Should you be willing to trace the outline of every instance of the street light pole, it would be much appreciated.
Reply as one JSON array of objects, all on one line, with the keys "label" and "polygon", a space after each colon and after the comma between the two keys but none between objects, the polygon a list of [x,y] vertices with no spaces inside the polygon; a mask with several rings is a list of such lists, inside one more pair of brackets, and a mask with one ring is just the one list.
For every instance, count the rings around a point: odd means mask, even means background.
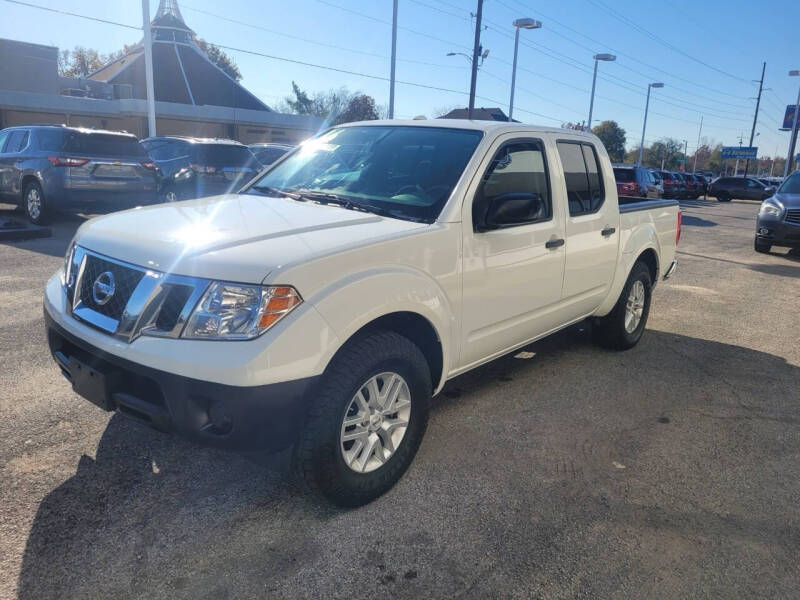
[{"label": "street light pole", "polygon": [[142,0],[144,40],[145,69],[146,83],[146,97],[148,117],[148,137],[156,136],[156,122],[153,72],[152,49],[152,37],[150,21],[150,17],[149,0]]},{"label": "street light pole", "polygon": [[591,131],[592,127],[593,103],[594,99],[598,66],[598,61],[615,61],[617,56],[610,54],[604,53],[594,55],[594,67],[592,87],[590,99],[589,115],[587,125],[589,131]]},{"label": "street light pole", "polygon": [[397,31],[398,17],[398,0],[394,0],[393,5],[392,41],[391,61],[390,72],[390,86],[389,103],[388,118],[393,120],[394,116],[395,88],[396,52]]},{"label": "street light pole", "polygon": [[703,119],[703,115],[701,115],[700,128],[699,126],[698,139],[697,146],[694,159],[693,169],[692,173],[696,172],[697,161],[698,153],[700,146],[701,135],[702,131]]},{"label": "street light pole", "polygon": [[520,29],[537,29],[542,27],[541,22],[528,18],[516,19],[512,24],[516,29],[515,36],[514,55],[513,59],[512,74],[509,108],[508,121],[512,121],[514,99],[515,87],[515,82],[517,66],[518,46]]},{"label": "street light pole", "polygon": [[[799,88],[794,112],[794,116],[792,129],[787,157],[784,169],[784,178],[787,177],[789,170],[789,165],[794,163],[794,155],[798,129],[798,114],[800,111],[800,88]],[[793,70],[789,72],[789,76],[800,76],[800,70]]]},{"label": "street light pole", "polygon": [[644,116],[643,127],[640,147],[638,160],[638,164],[642,165],[643,151],[645,136],[647,117],[648,112],[649,108],[649,104],[650,92],[651,88],[663,88],[664,84],[660,82],[655,82],[648,85],[646,104]]},{"label": "street light pole", "polygon": [[474,45],[472,55],[471,76],[468,111],[468,119],[472,120],[473,116],[475,101],[477,79],[478,61],[480,57],[481,49],[481,43],[480,41],[481,35],[483,0],[478,0],[475,29]]},{"label": "street light pole", "polygon": [[[763,88],[766,62],[762,62],[762,73],[759,85],[759,88],[755,110],[753,123],[751,131],[749,146],[752,147],[755,135],[755,131],[757,123],[758,115]],[[746,159],[745,166],[744,176],[747,177],[749,166],[749,159]],[[758,160],[756,157],[756,176],[758,169]]]},{"label": "street light pole", "polygon": [[683,140],[684,142],[684,155],[683,170],[685,173],[688,172],[688,140]]}]

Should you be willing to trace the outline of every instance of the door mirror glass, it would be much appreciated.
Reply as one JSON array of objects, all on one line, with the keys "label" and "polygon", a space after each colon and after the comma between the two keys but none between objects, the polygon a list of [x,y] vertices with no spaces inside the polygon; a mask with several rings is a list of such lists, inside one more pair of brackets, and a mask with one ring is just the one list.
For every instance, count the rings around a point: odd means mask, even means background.
[{"label": "door mirror glass", "polygon": [[537,193],[513,192],[494,197],[490,202],[485,221],[485,229],[495,229],[538,221],[542,219],[544,211],[544,207],[541,196]]}]

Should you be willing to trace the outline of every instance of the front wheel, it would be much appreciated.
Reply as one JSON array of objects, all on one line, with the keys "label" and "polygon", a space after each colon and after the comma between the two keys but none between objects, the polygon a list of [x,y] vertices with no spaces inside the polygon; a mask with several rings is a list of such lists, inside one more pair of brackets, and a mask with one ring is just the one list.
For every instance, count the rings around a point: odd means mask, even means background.
[{"label": "front wheel", "polygon": [[725,192],[718,192],[716,197],[719,202],[730,202],[731,198],[729,194]]},{"label": "front wheel", "polygon": [[638,343],[644,331],[649,313],[652,291],[652,281],[649,268],[643,262],[637,262],[634,266],[615,306],[609,314],[596,320],[593,330],[593,338],[595,342],[604,347],[617,350],[628,350]]},{"label": "front wheel", "polygon": [[402,477],[416,454],[427,425],[428,407],[432,389],[430,370],[427,361],[418,347],[405,337],[390,331],[376,331],[353,340],[335,357],[323,376],[309,410],[304,429],[297,444],[293,467],[304,482],[335,504],[347,507],[356,507],[368,503],[386,492]]},{"label": "front wheel", "polygon": [[756,237],[755,241],[754,246],[755,251],[759,253],[769,253],[771,249],[771,244],[762,242],[757,239]]}]

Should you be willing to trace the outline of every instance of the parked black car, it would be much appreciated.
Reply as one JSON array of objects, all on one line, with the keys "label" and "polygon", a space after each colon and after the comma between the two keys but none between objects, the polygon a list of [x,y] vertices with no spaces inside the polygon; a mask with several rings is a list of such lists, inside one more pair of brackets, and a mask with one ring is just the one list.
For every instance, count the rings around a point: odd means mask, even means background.
[{"label": "parked black car", "polygon": [[84,212],[132,207],[138,204],[154,203],[157,199],[157,185],[156,167],[134,135],[123,132],[96,130],[62,126],[19,126],[0,130],[0,199],[21,205],[31,223],[42,224],[57,210],[68,209]]},{"label": "parked black car", "polygon": [[287,153],[292,149],[292,146],[282,144],[268,143],[262,143],[260,144],[253,144],[249,145],[250,150],[252,151],[256,158],[262,166],[268,166]]},{"label": "parked black car", "polygon": [[718,201],[725,202],[736,199],[763,200],[771,196],[775,193],[775,188],[770,186],[766,186],[755,178],[749,177],[721,177],[711,183],[709,186],[708,194],[716,197]]},{"label": "parked black car", "polygon": [[708,187],[710,179],[704,175],[700,173],[693,173],[694,178],[696,179],[699,185],[699,189],[700,195],[706,196],[708,192]]},{"label": "parked black car", "polygon": [[658,186],[649,170],[639,165],[614,164],[613,167],[618,196],[625,196],[655,198],[661,198],[663,195],[663,189]]},{"label": "parked black car", "polygon": [[674,173],[661,170],[659,173],[662,179],[665,198],[670,198],[677,199],[682,198],[685,190],[685,183],[680,179],[676,178]]},{"label": "parked black car", "polygon": [[755,241],[755,251],[764,253],[769,252],[772,246],[779,246],[800,248],[800,171],[796,171],[782,183],[774,195],[763,201],[758,214]]},{"label": "parked black car", "polygon": [[261,166],[249,148],[237,141],[224,139],[160,136],[145,139],[141,142],[157,166],[161,178],[160,195],[163,201],[173,201],[197,198],[228,193],[237,190],[256,173],[260,170]]},{"label": "parked black car", "polygon": [[695,176],[691,174],[687,173],[680,173],[686,185],[686,197],[690,199],[697,199],[702,193],[702,189],[699,182]]}]

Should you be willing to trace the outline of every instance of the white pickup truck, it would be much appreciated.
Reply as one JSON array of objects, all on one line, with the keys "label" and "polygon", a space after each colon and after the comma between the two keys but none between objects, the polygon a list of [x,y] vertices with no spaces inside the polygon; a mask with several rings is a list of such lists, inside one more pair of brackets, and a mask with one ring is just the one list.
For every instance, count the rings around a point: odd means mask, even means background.
[{"label": "white pickup truck", "polygon": [[236,194],[130,210],[90,220],[78,230],[61,270],[47,283],[44,304],[51,354],[76,392],[106,410],[115,410],[199,442],[252,455],[284,452],[305,480],[336,504],[356,507],[387,491],[409,467],[426,429],[429,401],[451,378],[581,320],[592,318],[594,338],[604,346],[623,350],[635,346],[645,329],[653,286],[673,273],[682,217],[676,201],[627,199],[620,207],[611,164],[601,141],[586,133],[517,124],[438,120],[434,121],[379,121],[335,127],[309,140],[258,175]]}]

